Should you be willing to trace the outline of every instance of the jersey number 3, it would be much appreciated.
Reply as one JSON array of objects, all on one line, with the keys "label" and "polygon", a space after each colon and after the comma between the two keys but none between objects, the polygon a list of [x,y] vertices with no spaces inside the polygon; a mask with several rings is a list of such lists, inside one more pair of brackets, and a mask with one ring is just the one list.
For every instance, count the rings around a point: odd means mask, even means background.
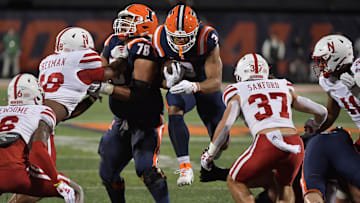
[{"label": "jersey number 3", "polygon": [[[255,103],[256,99],[260,99],[261,101],[261,103],[257,104],[258,107],[264,109],[264,113],[262,113],[258,112],[254,115],[256,119],[260,121],[273,115],[273,111],[270,104],[269,103],[269,98],[267,95],[263,94],[253,94],[255,95],[251,95],[248,100],[249,104]],[[285,93],[279,92],[271,92],[270,94],[269,92],[270,99],[277,99],[279,96],[281,99],[281,112],[279,112],[281,118],[289,118],[289,114],[287,110],[287,98]]]},{"label": "jersey number 3", "polygon": [[[41,75],[40,78],[40,83],[43,88],[45,92],[56,92],[64,82],[64,76],[63,74],[59,72],[55,72],[55,73],[50,74],[46,81],[45,80],[45,76],[46,75]],[[45,81],[45,83],[43,82]]]}]

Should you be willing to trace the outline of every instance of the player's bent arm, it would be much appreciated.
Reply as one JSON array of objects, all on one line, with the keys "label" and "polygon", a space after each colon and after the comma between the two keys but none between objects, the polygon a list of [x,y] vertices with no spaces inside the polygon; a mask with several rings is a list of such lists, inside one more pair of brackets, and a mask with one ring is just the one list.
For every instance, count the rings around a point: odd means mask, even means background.
[{"label": "player's bent arm", "polygon": [[228,135],[231,128],[240,114],[240,98],[237,94],[228,101],[226,110],[225,111],[221,120],[217,126],[214,135],[212,142],[210,142],[208,153],[212,156],[216,155],[217,153],[226,142],[227,136]]},{"label": "player's bent arm", "polygon": [[319,126],[323,124],[325,121],[327,117],[328,113],[327,109],[322,105],[315,102],[305,97],[299,96],[294,93],[296,92],[290,91],[291,94],[293,98],[293,108],[297,110],[305,113],[309,113],[314,115],[315,121]]},{"label": "player's bent arm", "polygon": [[217,45],[207,58],[205,62],[205,71],[207,79],[206,80],[199,83],[200,85],[200,91],[203,93],[208,94],[213,93],[219,91],[221,87],[222,77],[222,62],[220,56],[220,50],[219,45]]},{"label": "player's bent arm", "polygon": [[131,87],[123,86],[114,86],[114,88],[113,92],[111,96],[117,99],[124,101],[143,99],[145,99],[152,82],[155,78],[157,73],[157,63],[147,59],[140,58],[136,59],[134,64],[133,79],[133,83]]},{"label": "player's bent arm", "polygon": [[66,119],[68,116],[68,112],[65,106],[55,101],[51,100],[45,99],[44,103],[45,105],[50,107],[54,112],[56,116],[56,120],[57,124],[62,121]]},{"label": "player's bent arm", "polygon": [[38,127],[34,132],[31,138],[29,146],[30,150],[29,157],[29,162],[41,168],[50,178],[53,184],[55,184],[58,182],[57,175],[57,171],[55,167],[55,165],[48,153],[47,148],[47,139],[48,141],[50,135],[53,131],[53,127],[52,129],[47,123],[42,120],[40,120],[38,126]]},{"label": "player's bent arm", "polygon": [[72,112],[70,116],[64,120],[66,120],[71,119],[76,117],[80,115],[88,109],[97,99],[97,98],[90,95],[86,97],[75,107],[75,108]]},{"label": "player's bent arm", "polygon": [[332,126],[333,122],[334,123],[338,116],[341,108],[335,100],[329,95],[328,94],[328,99],[326,109],[327,107],[328,113],[328,115],[326,120],[320,127],[317,131],[317,133],[319,133],[326,130],[327,129]]},{"label": "player's bent arm", "polygon": [[102,52],[100,55],[102,66],[105,66],[109,64],[108,61],[103,54]]}]

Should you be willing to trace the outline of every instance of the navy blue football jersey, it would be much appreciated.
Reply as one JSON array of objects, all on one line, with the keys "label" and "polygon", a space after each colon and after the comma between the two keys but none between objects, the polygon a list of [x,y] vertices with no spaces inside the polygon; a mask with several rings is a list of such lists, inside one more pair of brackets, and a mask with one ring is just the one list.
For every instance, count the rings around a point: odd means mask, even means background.
[{"label": "navy blue football jersey", "polygon": [[200,25],[197,33],[196,40],[195,44],[190,50],[183,54],[183,58],[180,57],[178,53],[173,51],[167,41],[166,36],[166,30],[163,24],[156,29],[153,40],[153,43],[160,58],[173,59],[181,62],[182,65],[186,67],[185,79],[191,81],[195,81],[200,82],[206,79],[205,69],[204,65],[207,57],[211,52],[218,44],[218,34],[213,27],[209,26]]}]

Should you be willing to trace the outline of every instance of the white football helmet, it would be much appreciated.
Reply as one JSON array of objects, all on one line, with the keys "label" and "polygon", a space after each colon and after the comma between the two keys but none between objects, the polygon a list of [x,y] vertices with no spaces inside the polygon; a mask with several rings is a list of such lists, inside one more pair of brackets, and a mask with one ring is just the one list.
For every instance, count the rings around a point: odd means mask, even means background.
[{"label": "white football helmet", "polygon": [[90,33],[86,30],[82,28],[78,27],[69,27],[64,29],[57,35],[56,40],[55,49],[55,53],[68,52],[73,51],[90,49],[94,49],[94,41]]},{"label": "white football helmet", "polygon": [[25,73],[23,74],[19,74],[14,77],[9,84],[8,89],[8,104],[11,105],[25,105],[34,104],[38,105],[43,104],[44,100],[44,93],[43,89],[39,84],[37,78],[30,74]]},{"label": "white football helmet", "polygon": [[327,78],[332,72],[339,70],[342,66],[344,64],[352,63],[354,59],[352,43],[349,39],[344,36],[340,35],[329,35],[322,38],[316,43],[312,56],[313,59],[316,60],[316,64],[313,68],[315,74],[319,77],[321,73]]},{"label": "white football helmet", "polygon": [[261,55],[253,53],[249,53],[251,54],[247,54],[241,58],[238,62],[234,72],[234,75],[237,82],[242,82],[248,80],[252,80],[267,79],[269,75],[269,68],[268,64],[264,58]]}]

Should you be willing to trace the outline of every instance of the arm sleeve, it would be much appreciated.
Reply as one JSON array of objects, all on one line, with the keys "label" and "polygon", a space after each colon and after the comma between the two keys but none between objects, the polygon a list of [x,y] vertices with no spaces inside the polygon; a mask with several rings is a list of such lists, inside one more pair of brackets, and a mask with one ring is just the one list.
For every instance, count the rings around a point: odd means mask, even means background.
[{"label": "arm sleeve", "polygon": [[231,85],[230,85],[226,87],[223,94],[223,98],[222,96],[224,104],[227,106],[228,101],[238,92],[238,90],[235,86]]},{"label": "arm sleeve", "polygon": [[45,107],[41,110],[40,115],[40,119],[44,121],[48,126],[54,130],[56,125],[56,116],[52,109],[49,107],[47,107],[43,106]]}]

